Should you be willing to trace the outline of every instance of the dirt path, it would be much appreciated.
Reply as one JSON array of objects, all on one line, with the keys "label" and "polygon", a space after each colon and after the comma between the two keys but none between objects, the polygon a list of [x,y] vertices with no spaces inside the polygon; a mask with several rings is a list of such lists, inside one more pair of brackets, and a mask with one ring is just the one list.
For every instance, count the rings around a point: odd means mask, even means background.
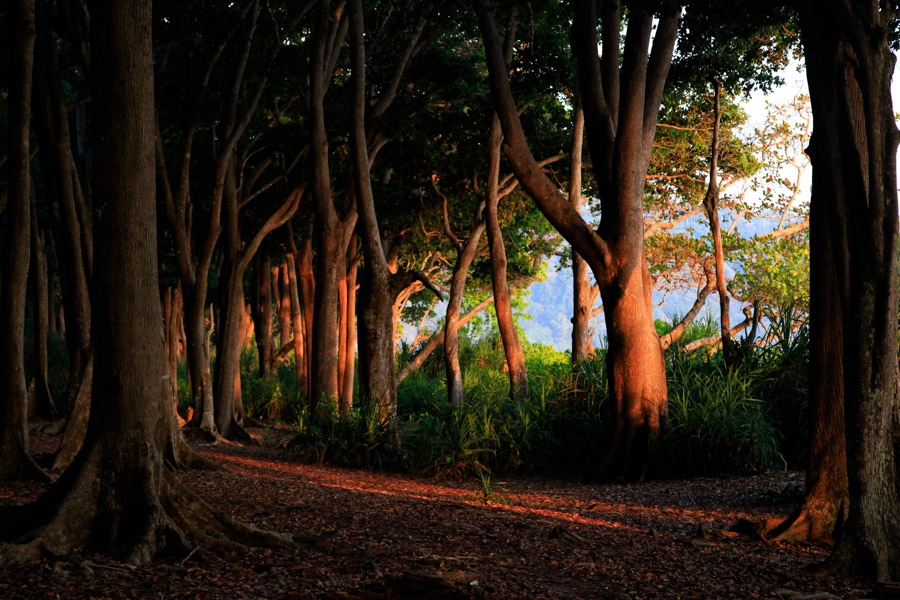
[{"label": "dirt path", "polygon": [[[189,472],[182,476],[200,495],[233,516],[260,527],[308,534],[310,542],[294,550],[259,550],[215,557],[197,553],[184,562],[136,568],[97,557],[76,557],[18,568],[0,568],[0,598],[361,598],[797,598],[817,599],[873,597],[866,583],[813,577],[802,568],[827,556],[827,546],[770,544],[720,533],[741,518],[756,520],[785,515],[803,487],[800,474],[598,486],[553,481],[513,480],[492,485],[493,502],[484,503],[484,492],[477,482],[446,482],[286,462],[274,449],[225,445],[197,447],[203,453],[226,466],[220,472]],[[0,485],[0,505],[23,500],[41,491],[33,485]]]}]

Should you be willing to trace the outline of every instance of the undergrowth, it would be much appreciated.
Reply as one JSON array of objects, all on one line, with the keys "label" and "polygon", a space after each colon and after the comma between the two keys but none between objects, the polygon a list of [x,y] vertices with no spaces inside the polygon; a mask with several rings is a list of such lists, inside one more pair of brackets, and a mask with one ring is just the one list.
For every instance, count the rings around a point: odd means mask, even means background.
[{"label": "undergrowth", "polygon": [[[597,461],[610,437],[605,350],[597,350],[592,358],[572,367],[569,355],[538,344],[525,344],[530,392],[522,401],[510,400],[502,348],[496,334],[472,340],[462,335],[461,362],[464,366],[465,403],[453,408],[447,398],[441,352],[435,353],[398,387],[398,421],[396,429],[379,421],[376,411],[357,399],[349,417],[328,416],[317,421],[308,417],[306,401],[297,385],[292,363],[280,365],[265,379],[257,379],[255,347],[242,353],[243,399],[247,413],[256,418],[291,424],[297,432],[291,452],[305,460],[363,468],[400,470],[444,478],[474,477],[482,483],[484,499],[495,500],[494,479],[498,474],[509,473],[580,477]],[[666,364],[669,392],[669,419],[655,450],[656,471],[665,476],[690,476],[727,473],[752,473],[778,468],[803,468],[807,448],[806,393],[807,337],[803,329],[781,342],[747,352],[741,364],[730,370],[724,366],[720,353],[710,355],[702,350],[687,354],[678,346],[667,351]],[[711,324],[702,322],[686,333],[682,341],[708,336]],[[406,362],[416,349],[405,349],[399,361]]]}]

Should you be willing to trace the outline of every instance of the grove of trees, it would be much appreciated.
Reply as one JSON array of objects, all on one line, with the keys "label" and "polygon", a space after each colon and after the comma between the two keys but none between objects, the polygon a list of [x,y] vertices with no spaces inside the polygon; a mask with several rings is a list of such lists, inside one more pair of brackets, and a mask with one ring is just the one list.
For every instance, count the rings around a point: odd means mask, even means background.
[{"label": "grove of trees", "polygon": [[[0,506],[0,563],[34,560],[89,549],[140,563],[193,550],[296,543],[289,534],[257,530],[218,513],[180,482],[178,470],[216,468],[187,442],[253,443],[247,428],[276,417],[298,428],[292,447],[326,453],[318,441],[362,434],[364,464],[409,455],[415,440],[437,430],[455,440],[451,452],[430,463],[484,474],[491,459],[519,469],[535,456],[564,463],[582,439],[589,450],[580,474],[595,483],[666,475],[675,438],[692,463],[715,458],[683,429],[693,363],[727,384],[767,361],[787,380],[795,367],[809,383],[763,415],[783,424],[802,415],[808,434],[784,461],[807,469],[807,495],[794,514],[766,535],[783,539],[836,539],[826,569],[884,580],[900,579],[897,130],[890,91],[898,16],[893,2],[834,0],[736,6],[726,2],[333,0],[224,2],[13,0],[0,10],[4,57],[0,71],[0,126],[7,138],[0,164],[0,479],[55,479],[41,499],[23,506]],[[545,415],[547,366],[518,325],[530,285],[556,266],[573,271],[572,340],[551,417]],[[772,90],[791,59],[804,62],[810,93],[752,115],[741,101],[754,90]],[[503,414],[524,433],[508,449],[471,445],[478,410]],[[477,387],[475,348],[487,340],[498,350],[502,383]],[[39,464],[29,451],[29,420],[62,435],[58,453]],[[653,319],[660,297],[686,295],[690,308],[665,324]],[[779,451],[755,442],[728,459],[765,467],[790,441]],[[702,336],[697,323],[713,294],[719,305]],[[606,333],[596,349],[592,332],[599,315]],[[732,324],[732,305],[740,307],[746,319]]]}]

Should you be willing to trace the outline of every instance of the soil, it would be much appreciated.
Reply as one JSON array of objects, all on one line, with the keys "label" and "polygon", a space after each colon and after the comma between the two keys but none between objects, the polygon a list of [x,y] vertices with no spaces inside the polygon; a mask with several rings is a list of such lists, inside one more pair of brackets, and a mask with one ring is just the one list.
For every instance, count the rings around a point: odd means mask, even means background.
[{"label": "soil", "polygon": [[[253,549],[239,553],[212,556],[199,550],[182,560],[137,567],[99,555],[71,556],[55,561],[0,568],[0,598],[18,599],[83,598],[199,598],[249,599],[300,598],[353,599],[548,598],[759,598],[818,599],[883,597],[885,591],[865,582],[817,576],[805,568],[826,558],[828,545],[774,543],[755,538],[751,524],[786,516],[803,494],[803,473],[783,472],[753,477],[727,477],[628,484],[586,485],[568,481],[510,478],[485,488],[479,481],[439,481],[392,473],[370,472],[291,462],[280,449],[282,437],[272,430],[251,430],[259,445],[194,444],[198,452],[223,464],[219,472],[188,471],[180,474],[190,487],[223,512],[258,527],[297,534],[301,545],[291,549]],[[0,505],[22,503],[40,495],[44,485],[0,483]],[[33,434],[32,446],[49,451],[53,440]],[[741,521],[744,534],[729,530]]]}]

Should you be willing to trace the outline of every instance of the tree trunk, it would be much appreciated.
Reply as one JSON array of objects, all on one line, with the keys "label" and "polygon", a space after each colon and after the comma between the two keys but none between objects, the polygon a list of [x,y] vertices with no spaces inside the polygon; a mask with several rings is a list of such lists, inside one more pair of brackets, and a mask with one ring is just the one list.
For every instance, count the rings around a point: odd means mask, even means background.
[{"label": "tree trunk", "polygon": [[272,315],[271,266],[268,252],[262,252],[256,256],[254,268],[254,291],[252,295],[253,301],[251,305],[255,337],[259,360],[258,377],[262,379],[268,375],[272,366],[272,352],[273,348],[272,333]]},{"label": "tree trunk", "polygon": [[444,327],[444,345],[445,367],[447,382],[448,399],[452,407],[461,407],[464,400],[463,379],[461,366],[459,360],[459,347],[458,330],[467,274],[470,266],[478,252],[478,244],[485,227],[485,223],[481,216],[483,202],[476,211],[476,216],[466,243],[458,250],[457,257],[453,270]]},{"label": "tree trunk", "polygon": [[275,268],[275,284],[277,296],[277,300],[279,327],[279,346],[283,348],[292,339],[292,335],[298,335],[291,331],[291,301],[287,260],[279,266]]},{"label": "tree trunk", "polygon": [[294,252],[295,262],[300,290],[300,305],[303,318],[302,335],[300,339],[304,347],[303,354],[305,358],[304,370],[307,387],[303,388],[308,398],[310,394],[310,380],[312,353],[312,338],[315,296],[315,274],[313,268],[313,261],[312,240],[311,236],[306,236],[297,252]]},{"label": "tree trunk", "polygon": [[[592,315],[594,297],[592,293],[588,273],[588,265],[580,255],[572,248],[571,253],[573,280],[573,325],[571,358],[573,367],[580,362],[589,358],[592,349],[590,324]],[[583,202],[582,191],[582,164],[584,125],[584,115],[580,100],[576,98],[574,107],[573,136],[570,164],[569,201],[576,211],[580,211]]]},{"label": "tree trunk", "polygon": [[45,246],[43,232],[39,229],[34,195],[31,193],[31,233],[32,277],[34,291],[32,303],[33,313],[34,379],[34,402],[35,414],[50,421],[57,417],[57,411],[49,388],[48,373],[48,277],[47,260],[44,253]]},{"label": "tree trunk", "polygon": [[348,250],[348,266],[343,285],[346,291],[345,296],[344,316],[346,335],[342,343],[341,358],[342,365],[341,370],[342,376],[339,412],[342,417],[348,417],[353,405],[354,384],[357,332],[356,316],[357,312],[357,277],[358,269],[357,240],[355,234],[351,239]]},{"label": "tree trunk", "polygon": [[[442,345],[444,341],[445,330],[442,329],[434,333],[428,340],[423,348],[416,355],[400,372],[397,377],[397,384],[398,386],[410,375],[419,369],[438,346]],[[482,311],[493,302],[493,296],[490,296],[471,309],[463,316],[459,320],[457,324],[459,328],[463,326],[472,318]]]},{"label": "tree trunk", "polygon": [[722,239],[722,235],[718,211],[719,196],[718,179],[719,135],[721,117],[720,112],[720,100],[721,88],[720,83],[716,80],[715,85],[714,110],[714,122],[712,136],[709,184],[703,203],[709,220],[711,233],[713,237],[715,262],[716,287],[719,299],[720,310],[721,341],[723,352],[723,356],[726,366],[730,368],[734,366],[735,356],[730,330],[730,303],[724,271],[725,266]]},{"label": "tree trunk", "polygon": [[288,280],[291,315],[291,328],[293,332],[296,382],[299,390],[306,390],[308,385],[306,364],[307,360],[304,352],[305,346],[303,339],[303,321],[300,306],[296,264],[293,255],[289,253],[286,256],[286,271]]},{"label": "tree trunk", "polygon": [[6,242],[2,259],[3,289],[0,298],[0,320],[3,324],[0,333],[0,407],[0,479],[48,479],[28,453],[27,410],[27,390],[25,376],[24,345],[24,330],[30,247],[30,187],[31,183],[29,131],[32,71],[35,34],[35,16],[34,1],[20,0],[13,5],[13,42],[10,46],[11,83],[8,100],[9,124],[8,150],[9,162],[9,185]]},{"label": "tree trunk", "polygon": [[[502,132],[499,119],[495,113],[491,120],[488,142],[489,165],[487,179],[485,223],[489,247],[495,312],[505,354],[510,385],[510,398],[515,402],[522,402],[528,398],[528,381],[524,355],[513,318],[510,292],[507,277],[507,258],[498,216],[498,207],[500,199],[499,186]],[[510,18],[504,55],[504,63],[510,63],[515,35],[515,11]]]},{"label": "tree trunk", "polygon": [[[848,519],[825,566],[831,572],[854,574],[880,580],[900,580],[900,407],[897,354],[897,254],[898,218],[896,160],[898,133],[891,101],[890,83],[895,60],[889,48],[890,14],[875,1],[861,3],[844,0],[801,3],[801,26],[814,123],[814,129],[808,151],[813,167],[813,190],[810,210],[822,210],[827,216],[828,233],[835,257],[836,284],[842,318],[842,363],[849,504]],[[811,237],[823,235],[824,231],[810,227]],[[828,265],[812,263],[813,272]]]},{"label": "tree trunk", "polygon": [[41,150],[42,165],[47,175],[44,179],[50,203],[55,241],[58,245],[56,256],[62,296],[62,311],[68,322],[68,328],[64,327],[69,355],[69,373],[65,409],[71,410],[75,397],[85,382],[85,367],[89,359],[91,342],[90,257],[90,245],[85,242],[89,216],[75,197],[81,196],[80,183],[71,149],[72,145],[66,104],[57,62],[56,43],[50,27],[50,15],[41,15],[35,51],[35,71],[38,75],[34,83],[35,129]]},{"label": "tree trunk", "polygon": [[810,257],[812,268],[810,274],[810,315],[809,416],[811,425],[810,440],[810,462],[806,475],[806,494],[802,503],[787,519],[768,534],[771,538],[786,541],[828,541],[836,538],[847,519],[848,501],[842,360],[843,320],[837,277],[836,252],[832,243],[827,206],[817,202],[811,205],[810,220]]},{"label": "tree trunk", "polygon": [[283,536],[266,535],[235,524],[192,495],[164,465],[164,407],[169,405],[162,376],[166,371],[160,328],[161,320],[157,275],[153,143],[153,75],[150,1],[125,3],[93,4],[91,13],[94,89],[98,128],[94,155],[98,206],[96,226],[98,247],[94,284],[97,291],[95,305],[96,373],[88,438],[77,460],[45,495],[0,523],[3,538],[16,540],[17,545],[6,547],[0,557],[0,563],[29,560],[84,551],[109,553],[134,563],[146,563],[160,555],[185,556],[197,539],[208,548],[234,546],[233,538],[285,543]]}]

